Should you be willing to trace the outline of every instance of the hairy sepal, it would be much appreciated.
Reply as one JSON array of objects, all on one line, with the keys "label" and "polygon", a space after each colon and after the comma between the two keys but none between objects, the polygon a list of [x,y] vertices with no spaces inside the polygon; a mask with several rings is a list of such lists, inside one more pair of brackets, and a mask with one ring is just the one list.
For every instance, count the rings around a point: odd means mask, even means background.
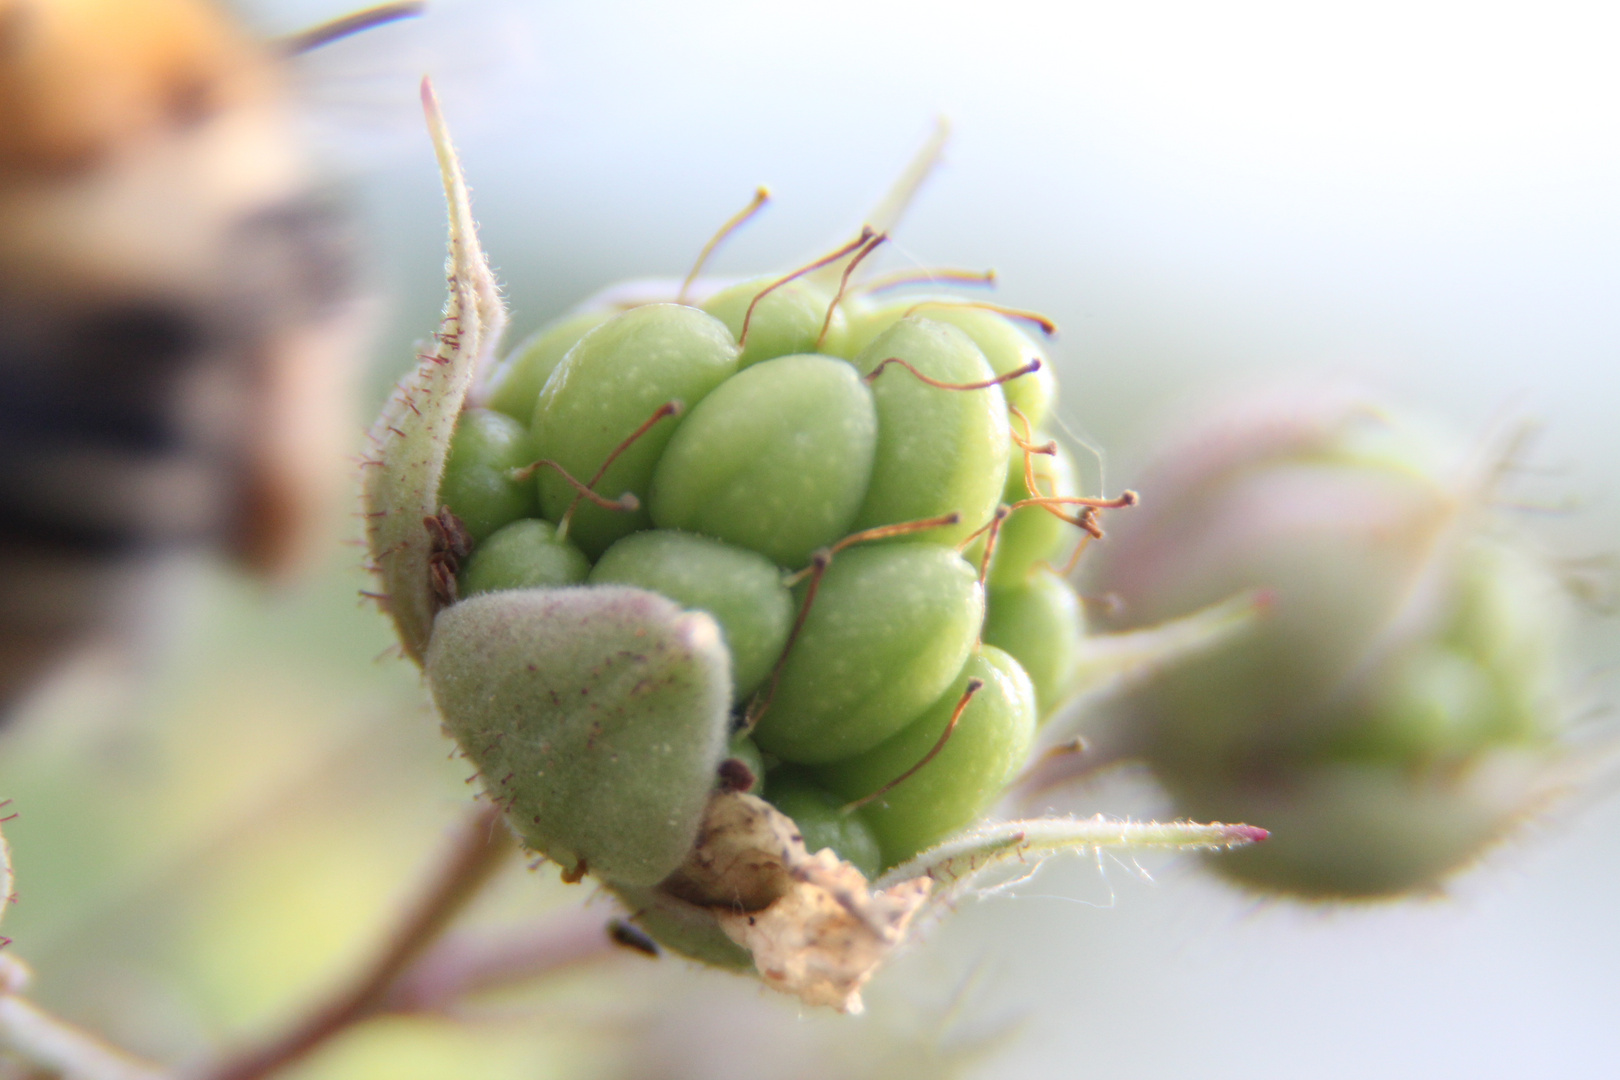
[{"label": "hairy sepal", "polygon": [[463,174],[430,83],[424,79],[422,90],[424,108],[445,188],[449,216],[448,295],[433,349],[421,355],[416,369],[399,384],[371,433],[373,452],[364,471],[363,504],[370,558],[381,580],[385,607],[394,621],[406,654],[420,663],[427,647],[437,604],[429,581],[430,538],[422,520],[438,512],[439,489],[457,419],[476,377],[496,351],[506,322],[506,312],[478,238]]},{"label": "hairy sepal", "polygon": [[504,806],[515,829],[528,847],[572,869],[631,886],[655,885],[681,865],[696,840],[719,764],[726,755],[731,685],[729,656],[714,620],[702,612],[685,612],[658,594],[619,585],[502,591],[475,596],[439,613],[426,656],[427,679],[448,731],[477,766],[487,792]]}]

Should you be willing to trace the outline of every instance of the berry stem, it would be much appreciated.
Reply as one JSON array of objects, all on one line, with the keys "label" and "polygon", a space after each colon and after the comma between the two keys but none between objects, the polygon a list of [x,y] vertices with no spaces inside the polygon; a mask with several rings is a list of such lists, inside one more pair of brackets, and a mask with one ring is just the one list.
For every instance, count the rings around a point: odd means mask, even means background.
[{"label": "berry stem", "polygon": [[988,533],[984,551],[981,557],[979,580],[981,587],[986,584],[989,570],[995,551],[1002,526],[1011,512],[1011,508],[1005,504],[999,504],[987,528]]},{"label": "berry stem", "polygon": [[109,1045],[96,1036],[53,1015],[16,993],[27,980],[28,972],[24,965],[8,956],[0,958],[0,1040],[10,1052],[41,1068],[45,1074],[85,1080],[167,1080],[172,1074]]},{"label": "berry stem", "polygon": [[526,923],[492,932],[466,931],[445,936],[421,956],[389,989],[380,1010],[398,1014],[444,1013],[469,994],[526,983],[557,971],[606,956],[615,948],[599,911],[573,908]]}]

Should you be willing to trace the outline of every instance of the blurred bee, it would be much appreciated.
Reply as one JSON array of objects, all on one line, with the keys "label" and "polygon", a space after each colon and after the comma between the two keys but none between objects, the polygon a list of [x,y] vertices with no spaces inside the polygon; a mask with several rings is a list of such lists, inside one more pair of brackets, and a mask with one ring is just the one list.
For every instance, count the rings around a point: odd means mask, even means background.
[{"label": "blurred bee", "polygon": [[379,21],[414,13],[417,5],[388,5],[278,44],[254,40],[207,0],[0,0],[0,714],[84,636],[106,624],[158,556],[220,542],[248,567],[274,575],[297,562],[343,475],[348,395],[363,324],[350,221],[342,206],[316,186],[301,155],[281,81],[285,56]]}]

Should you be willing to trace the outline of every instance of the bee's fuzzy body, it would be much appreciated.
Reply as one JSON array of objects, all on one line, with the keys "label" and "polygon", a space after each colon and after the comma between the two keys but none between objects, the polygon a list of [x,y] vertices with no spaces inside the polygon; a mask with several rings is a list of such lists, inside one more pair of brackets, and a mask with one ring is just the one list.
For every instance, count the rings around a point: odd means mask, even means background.
[{"label": "bee's fuzzy body", "polygon": [[315,185],[300,153],[280,80],[281,57],[204,0],[0,0],[0,709],[10,703],[76,641],[98,627],[141,566],[179,548],[222,540],[255,569],[278,570],[295,561],[341,470],[348,356],[357,343],[357,285],[347,214]]}]

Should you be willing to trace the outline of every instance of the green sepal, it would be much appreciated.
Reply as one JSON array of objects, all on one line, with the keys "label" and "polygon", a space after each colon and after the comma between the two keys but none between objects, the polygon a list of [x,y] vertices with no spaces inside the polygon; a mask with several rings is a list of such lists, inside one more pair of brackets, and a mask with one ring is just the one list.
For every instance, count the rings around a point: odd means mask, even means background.
[{"label": "green sepal", "polygon": [[726,757],[731,690],[730,661],[715,620],[702,612],[685,612],[662,596],[625,586],[500,591],[474,597],[439,613],[425,663],[429,684],[448,731],[477,766],[487,792],[506,807],[514,828],[528,846],[567,867],[627,885],[654,885],[678,867],[693,845],[720,762]]},{"label": "green sepal", "polygon": [[400,383],[371,432],[374,454],[364,471],[363,506],[370,557],[381,582],[385,603],[407,655],[420,662],[427,646],[438,602],[432,590],[429,563],[434,553],[423,520],[438,512],[440,486],[457,420],[478,370],[497,349],[507,316],[478,239],[464,178],[429,82],[423,80],[423,102],[446,193],[449,215],[448,294],[434,350],[421,356],[417,368]]}]

